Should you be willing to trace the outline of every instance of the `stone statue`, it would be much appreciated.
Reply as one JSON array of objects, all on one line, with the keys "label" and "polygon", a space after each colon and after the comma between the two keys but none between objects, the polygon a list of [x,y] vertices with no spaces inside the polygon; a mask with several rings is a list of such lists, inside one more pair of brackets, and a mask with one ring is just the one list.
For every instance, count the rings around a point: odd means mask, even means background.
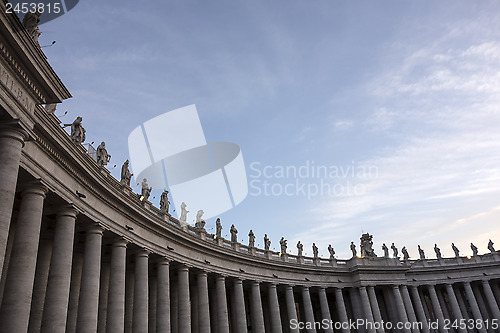
[{"label": "stone statue", "polygon": [[315,243],[312,244],[313,256],[314,258],[318,258],[318,248]]},{"label": "stone statue", "polygon": [[216,238],[219,239],[221,238],[222,226],[220,220],[220,218],[217,218],[216,223]]},{"label": "stone statue", "polygon": [[391,248],[393,251],[393,256],[394,258],[398,258],[398,250],[394,243],[392,243]]},{"label": "stone statue", "polygon": [[149,187],[148,183],[146,178],[144,178],[142,182],[142,186],[141,195],[142,196],[144,200],[148,200],[149,197],[152,189],[152,187]]},{"label": "stone statue", "polygon": [[230,229],[231,237],[231,243],[237,243],[237,232],[238,232],[233,223]]},{"label": "stone statue", "polygon": [[352,252],[353,257],[356,257],[357,255],[356,246],[353,241],[352,241],[350,245],[350,248]]},{"label": "stone statue", "polygon": [[25,28],[30,36],[34,39],[35,42],[37,42],[39,37],[41,33],[38,26],[40,21],[40,17],[42,13],[42,12],[37,9],[34,13],[28,11],[24,16],[22,23]]},{"label": "stone statue", "polygon": [[385,243],[383,243],[382,248],[382,249],[384,252],[384,256],[385,258],[389,258],[389,250]]},{"label": "stone statue", "polygon": [[453,242],[451,245],[456,257],[458,258],[460,255],[459,250],[455,245]]},{"label": "stone statue", "polygon": [[435,244],[434,248],[435,254],[436,252],[436,256],[438,259],[442,259],[442,255],[440,250],[437,246],[437,244]]},{"label": "stone statue", "polygon": [[163,213],[168,213],[169,211],[169,205],[170,203],[168,199],[168,193],[170,192],[165,190],[161,195],[160,200],[160,211]]},{"label": "stone statue", "polygon": [[83,143],[85,140],[85,134],[86,132],[81,123],[82,121],[82,117],[78,116],[74,121],[72,124],[64,124],[64,127],[71,126],[71,133],[70,135],[72,140],[76,143]]},{"label": "stone statue", "polygon": [[266,251],[269,251],[271,243],[271,242],[268,237],[267,234],[265,234],[264,239],[264,246]]},{"label": "stone statue", "polygon": [[490,238],[488,245],[488,249],[489,249],[491,253],[495,253],[496,251],[493,245],[494,245],[494,244]]},{"label": "stone statue", "polygon": [[405,246],[404,245],[402,249],[401,252],[402,250],[404,260],[408,260],[410,257],[408,252]]},{"label": "stone statue", "polygon": [[109,155],[105,147],[105,142],[103,141],[98,147],[96,151],[97,161],[98,165],[102,167],[103,167],[108,164],[109,161],[111,157],[111,155]]},{"label": "stone statue", "polygon": [[328,249],[328,250],[330,254],[330,259],[334,259],[335,253],[335,251],[331,244],[329,244]]},{"label": "stone statue", "polygon": [[181,205],[181,212],[180,216],[179,221],[185,224],[187,223],[187,215],[189,212],[186,208],[187,206],[185,202],[182,202]]},{"label": "stone statue", "polygon": [[470,246],[471,247],[473,254],[473,256],[477,256],[478,254],[478,249],[472,242]]},{"label": "stone statue", "polygon": [[255,235],[253,231],[251,229],[248,235],[249,239],[249,247],[253,248],[254,246],[255,248]]},{"label": "stone statue", "polygon": [[361,236],[360,241],[361,256],[364,257],[376,258],[376,255],[372,247],[373,245],[373,236],[368,233],[366,233]]},{"label": "stone statue", "polygon": [[300,257],[303,256],[303,245],[300,241],[300,239],[297,244],[298,253],[296,254]]},{"label": "stone statue", "polygon": [[204,229],[205,225],[205,221],[202,218],[204,211],[203,210],[199,210],[196,215],[195,226],[196,228],[201,230]]},{"label": "stone statue", "polygon": [[[129,169],[129,160],[126,160],[122,166],[121,173],[121,184],[125,185],[130,186],[131,177],[133,176]],[[168,214],[168,210],[167,208],[167,212]]]},{"label": "stone statue", "polygon": [[418,245],[418,248],[420,259],[424,260],[425,258],[425,254],[424,250],[419,246],[421,245]]},{"label": "stone statue", "polygon": [[283,239],[285,238],[283,236],[280,241],[281,251],[282,254],[286,254],[287,246],[287,240]]}]

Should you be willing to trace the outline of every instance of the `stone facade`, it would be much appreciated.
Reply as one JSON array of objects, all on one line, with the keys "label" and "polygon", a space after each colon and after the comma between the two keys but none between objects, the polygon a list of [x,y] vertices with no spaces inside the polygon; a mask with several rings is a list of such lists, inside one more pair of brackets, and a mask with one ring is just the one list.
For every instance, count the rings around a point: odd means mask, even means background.
[{"label": "stone facade", "polygon": [[[308,328],[307,332],[354,332],[353,328],[335,324],[363,319],[370,323],[422,322],[422,327],[402,329],[359,327],[357,332],[499,332],[491,325],[494,319],[500,319],[500,257],[498,252],[468,257],[408,260],[384,257],[362,258],[354,257],[348,260],[314,258],[263,250],[211,235],[204,230],[183,225],[168,214],[140,200],[128,187],[105,172],[86,152],[81,144],[73,142],[55,115],[46,111],[41,104],[60,103],[71,96],[48,63],[38,45],[22,27],[16,16],[5,14],[4,2],[0,2],[0,98],[0,333],[71,332],[300,332],[291,322],[333,322],[333,327]],[[482,320],[483,327],[447,329],[443,326],[445,320]],[[438,328],[426,325],[439,319]]]}]

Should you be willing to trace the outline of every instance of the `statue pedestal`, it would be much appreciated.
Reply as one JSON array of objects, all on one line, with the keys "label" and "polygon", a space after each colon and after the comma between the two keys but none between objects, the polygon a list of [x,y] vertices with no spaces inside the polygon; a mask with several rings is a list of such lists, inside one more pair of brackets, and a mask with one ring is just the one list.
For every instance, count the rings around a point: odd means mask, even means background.
[{"label": "statue pedestal", "polygon": [[320,261],[319,258],[315,258],[313,259],[313,263],[315,266],[319,266],[320,265]]},{"label": "statue pedestal", "polygon": [[128,196],[130,196],[132,192],[132,191],[131,187],[125,184],[121,184],[121,191]]},{"label": "statue pedestal", "polygon": [[100,168],[100,172],[105,176],[106,176],[106,177],[110,175],[110,171],[103,166],[98,167]]},{"label": "statue pedestal", "polygon": [[171,215],[167,213],[161,212],[160,211],[159,215],[161,219],[165,222],[169,222],[170,220]]},{"label": "statue pedestal", "polygon": [[304,257],[302,256],[298,256],[297,258],[297,262],[300,264],[304,264]]},{"label": "statue pedestal", "polygon": [[337,267],[337,261],[334,257],[330,257],[330,260],[329,260],[332,267]]},{"label": "statue pedestal", "polygon": [[288,262],[288,254],[284,253],[280,255],[282,256],[281,257],[282,261],[287,262]]},{"label": "statue pedestal", "polygon": [[249,253],[252,255],[256,255],[256,251],[255,247],[250,247],[249,249]]},{"label": "statue pedestal", "polygon": [[239,243],[232,243],[231,245],[234,250],[239,251]]},{"label": "statue pedestal", "polygon": [[143,207],[147,210],[150,210],[151,208],[151,202],[147,201],[148,200],[143,200],[142,203]]},{"label": "statue pedestal", "polygon": [[216,238],[216,241],[217,245],[222,246],[223,246],[223,240],[220,236],[220,238]]},{"label": "statue pedestal", "polygon": [[456,258],[458,264],[462,264],[463,263],[463,259],[460,257],[456,257]]},{"label": "statue pedestal", "polygon": [[269,250],[265,250],[265,254],[266,258],[271,259],[272,255],[271,257],[271,254]]}]

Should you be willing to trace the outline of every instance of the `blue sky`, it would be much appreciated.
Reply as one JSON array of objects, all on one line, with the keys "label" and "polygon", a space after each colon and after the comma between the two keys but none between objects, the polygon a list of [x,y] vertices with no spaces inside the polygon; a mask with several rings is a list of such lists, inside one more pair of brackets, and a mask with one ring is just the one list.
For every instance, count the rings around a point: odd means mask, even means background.
[{"label": "blue sky", "polygon": [[[242,149],[249,181],[254,181],[244,202],[221,216],[224,236],[233,222],[239,230],[239,238],[246,244],[248,231],[253,228],[260,246],[266,232],[277,250],[282,235],[289,240],[289,249],[296,254],[295,245],[300,238],[308,255],[313,241],[326,257],[328,244],[332,243],[340,258],[348,258],[350,240],[358,243],[362,231],[374,234],[375,250],[380,255],[382,243],[406,246],[412,257],[418,257],[417,244],[421,244],[429,257],[434,257],[432,246],[437,242],[444,255],[452,256],[451,241],[465,254],[471,254],[469,243],[473,242],[485,253],[489,237],[500,247],[500,111],[500,4],[495,1],[382,1],[294,0],[252,1],[230,0],[205,1],[185,0],[148,2],[147,6],[131,1],[94,2],[82,0],[71,12],[41,26],[41,46],[57,41],[55,45],[43,49],[53,67],[74,96],[58,107],[57,116],[69,111],[61,120],[68,123],[79,115],[83,117],[88,142],[104,140],[111,156],[112,174],[118,177],[121,164],[128,158],[127,138],[130,132],[145,121],[168,111],[195,103],[208,141],[236,142]],[[346,171],[349,175],[313,177],[257,177],[258,171],[299,168],[306,165]],[[264,180],[276,189],[327,184],[343,190],[332,194],[263,195]],[[211,229],[215,222],[210,218],[206,226]]]}]

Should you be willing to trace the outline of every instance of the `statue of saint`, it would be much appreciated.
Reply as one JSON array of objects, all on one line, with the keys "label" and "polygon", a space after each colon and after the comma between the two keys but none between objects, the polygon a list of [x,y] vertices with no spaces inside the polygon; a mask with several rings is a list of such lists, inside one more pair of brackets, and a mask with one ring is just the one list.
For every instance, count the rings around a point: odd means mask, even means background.
[{"label": "statue of saint", "polygon": [[434,249],[437,258],[440,259],[442,258],[442,254],[441,253],[440,248],[437,247],[437,244],[435,244]]},{"label": "statue of saint", "polygon": [[366,233],[361,236],[360,241],[361,257],[367,257],[374,258],[377,256],[376,255],[373,249],[373,236],[368,233]]},{"label": "statue of saint", "polygon": [[98,165],[102,167],[103,167],[108,164],[109,161],[111,157],[111,155],[109,155],[105,147],[105,142],[103,141],[98,147],[96,151],[97,161]]},{"label": "statue of saint", "polygon": [[37,9],[34,13],[28,11],[24,16],[22,23],[25,28],[30,36],[34,39],[35,42],[37,42],[39,37],[41,33],[38,26],[40,21],[40,17],[42,13],[42,12]]},{"label": "statue of saint", "polygon": [[383,243],[382,248],[382,249],[384,252],[384,256],[385,258],[389,258],[389,250],[385,243]]},{"label": "statue of saint", "polygon": [[404,260],[408,260],[409,258],[410,257],[408,252],[405,246],[404,245],[402,249],[401,252],[402,250]]},{"label": "statue of saint", "polygon": [[237,243],[237,234],[238,232],[233,223],[230,229],[231,237],[231,243]]},{"label": "statue of saint", "polygon": [[455,245],[454,243],[450,244],[452,245],[452,248],[455,254],[455,258],[456,257],[458,258],[460,255],[459,250]]},{"label": "statue of saint", "polygon": [[144,178],[141,185],[142,186],[141,195],[142,196],[144,200],[148,200],[149,197],[152,189],[152,187],[149,187],[148,183],[146,178]]},{"label": "statue of saint", "polygon": [[196,215],[195,226],[197,228],[201,230],[204,229],[205,223],[204,219],[203,221],[202,219],[202,215],[203,217],[204,212],[203,210],[199,210]]},{"label": "statue of saint", "polygon": [[335,255],[335,251],[331,244],[329,244],[328,249],[328,250],[330,254],[330,259],[334,259]]},{"label": "statue of saint", "polygon": [[287,240],[283,239],[285,238],[283,236],[280,241],[281,250],[281,254],[286,254],[287,246]]},{"label": "statue of saint", "polygon": [[489,249],[491,253],[495,253],[496,251],[493,245],[494,245],[494,244],[490,238],[488,245],[488,249]]},{"label": "statue of saint", "polygon": [[179,220],[181,222],[185,224],[187,223],[187,215],[189,212],[186,208],[187,206],[185,202],[182,202],[181,205],[181,214]]},{"label": "statue of saint", "polygon": [[478,254],[478,249],[472,242],[470,246],[471,247],[473,254],[473,256],[477,256]]},{"label": "statue of saint", "polygon": [[391,248],[393,251],[393,256],[394,258],[398,258],[398,249],[396,248],[394,243],[392,243]]},{"label": "statue of saint", "polygon": [[222,226],[220,220],[220,218],[217,218],[216,223],[216,238],[219,239],[221,238]]},{"label": "statue of saint", "polygon": [[298,251],[297,255],[300,257],[303,256],[303,246],[301,242],[299,241],[301,240],[299,240],[296,246],[297,246]]},{"label": "statue of saint", "polygon": [[353,257],[356,257],[357,255],[356,246],[353,241],[352,241],[350,245],[350,248],[352,252]]},{"label": "statue of saint", "polygon": [[255,235],[253,231],[251,230],[250,230],[248,235],[249,239],[249,247],[251,248],[255,247]]},{"label": "statue of saint", "polygon": [[268,237],[267,234],[265,234],[264,239],[264,246],[266,251],[269,251],[270,249],[271,242]]},{"label": "statue of saint", "polygon": [[[121,173],[121,184],[125,185],[130,186],[131,177],[133,176],[129,169],[129,160],[126,160],[122,166]],[[168,208],[167,211],[168,213]]]},{"label": "statue of saint", "polygon": [[425,259],[425,254],[424,250],[419,246],[421,245],[418,245],[418,248],[420,259],[423,260]]},{"label": "statue of saint", "polygon": [[318,248],[315,243],[312,244],[313,256],[314,258],[318,258],[318,252],[319,254]]},{"label": "statue of saint", "polygon": [[[168,195],[169,191],[164,190],[160,198],[160,211],[163,213],[168,213],[169,211],[169,205],[170,203],[168,199]],[[122,170],[123,172],[123,169]]]},{"label": "statue of saint", "polygon": [[72,124],[64,124],[64,127],[71,126],[71,133],[70,135],[72,140],[76,143],[83,143],[85,140],[85,132],[86,132],[81,123],[82,121],[82,117],[78,116],[74,121]]}]

